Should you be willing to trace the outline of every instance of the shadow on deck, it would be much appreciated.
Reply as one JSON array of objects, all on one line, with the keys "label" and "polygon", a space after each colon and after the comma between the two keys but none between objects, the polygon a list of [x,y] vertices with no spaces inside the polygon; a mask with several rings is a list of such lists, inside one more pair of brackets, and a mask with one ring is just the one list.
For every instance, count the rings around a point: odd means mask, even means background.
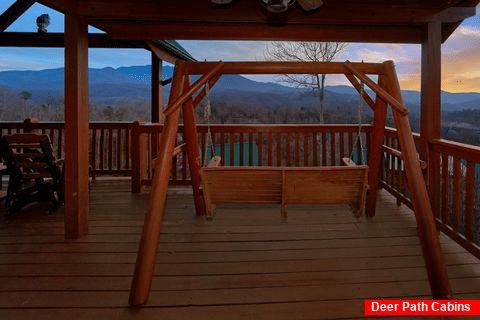
[{"label": "shadow on deck", "polygon": [[[288,223],[281,223],[280,206],[219,207],[213,221],[195,217],[193,199],[188,189],[176,187],[170,190],[151,295],[148,303],[142,308],[129,308],[127,303],[137,250],[149,194],[131,195],[129,180],[98,180],[91,193],[91,219],[89,235],[77,241],[64,242],[62,211],[47,216],[40,205],[32,206],[17,214],[0,217],[0,319],[7,319],[309,319],[357,319],[363,317],[363,299],[368,298],[428,298],[430,293],[413,216],[407,207],[397,207],[394,199],[384,192],[380,193],[377,215],[374,219],[355,219],[348,208],[336,206],[310,207],[289,207]],[[480,299],[480,261],[443,235],[441,241],[455,298]]]}]

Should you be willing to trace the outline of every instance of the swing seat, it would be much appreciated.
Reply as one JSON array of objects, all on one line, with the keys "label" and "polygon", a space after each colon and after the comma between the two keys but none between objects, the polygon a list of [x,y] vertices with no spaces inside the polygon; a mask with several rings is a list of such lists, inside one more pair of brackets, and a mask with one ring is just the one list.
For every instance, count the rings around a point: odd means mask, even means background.
[{"label": "swing seat", "polygon": [[202,169],[201,174],[208,219],[213,219],[216,204],[280,204],[282,220],[287,218],[286,204],[312,205],[319,204],[346,204],[350,205],[354,214],[358,217],[363,214],[365,207],[366,192],[368,188],[368,166],[346,166],[340,167],[336,166],[318,167],[207,167]]}]

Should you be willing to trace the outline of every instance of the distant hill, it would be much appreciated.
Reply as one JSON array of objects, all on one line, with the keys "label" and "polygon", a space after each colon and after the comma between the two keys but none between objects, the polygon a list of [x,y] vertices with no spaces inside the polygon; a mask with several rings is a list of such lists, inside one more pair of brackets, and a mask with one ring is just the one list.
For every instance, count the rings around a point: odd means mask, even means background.
[{"label": "distant hill", "polygon": [[[316,106],[318,102],[318,98],[311,95],[308,90],[285,86],[278,83],[270,83],[258,82],[239,75],[223,75],[212,90],[211,95],[212,100],[267,106],[271,108],[282,106],[294,105],[307,107]],[[99,104],[113,104],[120,101],[144,101],[150,99],[150,78],[151,66],[143,66],[121,67],[116,69],[109,67],[101,69],[89,69],[90,97],[93,102]],[[40,101],[50,99],[55,99],[63,96],[64,72],[63,68],[38,71],[8,71],[0,72],[0,86],[16,91],[28,91],[33,94],[33,98]],[[467,109],[480,109],[480,93],[456,93],[442,92],[442,109],[447,112],[459,111]],[[358,104],[359,96],[356,90],[350,86],[328,86],[326,90],[325,100],[327,107],[343,107],[352,108]],[[404,90],[403,95],[406,103],[413,113],[419,113],[420,93],[416,91]],[[173,72],[173,67],[166,65],[163,69],[163,79],[171,78]],[[165,87],[165,98],[169,91],[169,85]]]}]

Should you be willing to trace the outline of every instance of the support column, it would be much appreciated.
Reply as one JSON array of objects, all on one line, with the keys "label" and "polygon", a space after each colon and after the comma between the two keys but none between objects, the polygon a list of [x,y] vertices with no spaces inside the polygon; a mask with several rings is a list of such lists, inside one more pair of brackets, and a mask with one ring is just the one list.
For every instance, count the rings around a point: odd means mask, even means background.
[{"label": "support column", "polygon": [[[162,61],[153,51],[151,55],[152,60],[151,71],[151,123],[164,124],[163,103],[163,97],[162,76]],[[155,134],[152,136],[151,147],[152,153],[156,159],[158,150],[159,138],[158,140],[159,135]]]},{"label": "support column", "polygon": [[88,233],[89,199],[88,188],[88,163],[89,148],[88,141],[89,120],[88,75],[88,26],[86,21],[78,15],[70,14],[65,14],[65,182],[65,238],[70,239],[76,239]]},{"label": "support column", "polygon": [[440,21],[429,22],[428,26],[427,39],[422,45],[421,76],[421,105],[420,138],[421,142],[420,149],[420,157],[428,163],[427,184],[432,205],[435,212],[439,209],[434,200],[440,198],[435,191],[438,184],[437,178],[438,174],[435,170],[439,166],[435,164],[439,159],[434,159],[429,152],[429,143],[432,139],[441,138],[441,22]]},{"label": "support column", "polygon": [[163,97],[162,76],[162,60],[157,57],[153,52],[152,55],[151,80],[152,93],[151,100],[151,123],[163,123],[164,119],[163,110]]}]

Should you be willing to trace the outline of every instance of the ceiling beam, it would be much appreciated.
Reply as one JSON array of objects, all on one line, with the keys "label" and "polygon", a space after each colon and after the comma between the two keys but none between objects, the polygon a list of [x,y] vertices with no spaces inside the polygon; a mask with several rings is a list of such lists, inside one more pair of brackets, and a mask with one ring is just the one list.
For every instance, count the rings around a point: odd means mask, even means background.
[{"label": "ceiling beam", "polygon": [[[0,47],[39,47],[64,48],[64,33],[40,33],[18,32],[2,32],[0,35]],[[89,42],[89,48],[144,48],[144,44],[140,42],[120,40],[114,40],[105,34],[88,34]]]},{"label": "ceiling beam", "polygon": [[71,13],[69,14],[77,13],[78,9],[77,1],[75,0],[39,0],[35,1],[38,2],[57,11],[64,13]]},{"label": "ceiling beam", "polygon": [[[442,43],[446,41],[457,28],[459,27],[463,20],[459,21],[448,24],[442,26]],[[469,0],[464,3],[463,2],[463,7],[472,7],[476,10],[476,6],[480,3],[480,0]]]},{"label": "ceiling beam", "polygon": [[313,26],[297,25],[274,26],[261,23],[238,23],[234,24],[206,23],[178,23],[173,24],[157,23],[131,23],[116,21],[99,21],[95,23],[108,31],[110,36],[115,39],[131,39],[144,40],[165,39],[188,40],[274,40],[323,41],[357,42],[398,43],[422,43],[425,35],[422,27],[404,26],[333,26],[317,25]]},{"label": "ceiling beam", "polygon": [[458,22],[470,17],[475,16],[476,12],[476,8],[474,7],[451,7],[433,16],[428,20],[431,21],[437,21],[441,22],[446,23]]},{"label": "ceiling beam", "polygon": [[7,9],[0,15],[0,32],[3,32],[5,30],[15,21],[27,10],[36,2],[33,0],[17,0]]},{"label": "ceiling beam", "polygon": [[[212,6],[211,1],[184,1],[181,6],[175,3],[138,0],[140,1],[127,1],[117,0],[113,9],[112,2],[85,0],[78,3],[78,13],[84,16],[107,20],[147,20],[169,22],[191,22],[198,21],[210,23],[221,22],[229,23],[240,22],[265,22],[268,16],[257,0],[248,0],[236,1],[229,6],[224,7],[218,6]],[[340,6],[334,1],[328,1],[317,11],[307,14],[297,6],[293,6],[287,11],[286,19],[289,23],[298,24],[341,24],[347,21],[352,24],[412,24],[425,22],[433,15],[437,13],[440,9],[426,5],[409,7],[392,5],[388,2],[373,4],[366,4],[362,1],[354,1]]]},{"label": "ceiling beam", "polygon": [[156,42],[152,41],[146,41],[145,49],[146,49],[152,52],[159,60],[163,60],[173,64],[178,60],[178,58],[162,49]]}]

